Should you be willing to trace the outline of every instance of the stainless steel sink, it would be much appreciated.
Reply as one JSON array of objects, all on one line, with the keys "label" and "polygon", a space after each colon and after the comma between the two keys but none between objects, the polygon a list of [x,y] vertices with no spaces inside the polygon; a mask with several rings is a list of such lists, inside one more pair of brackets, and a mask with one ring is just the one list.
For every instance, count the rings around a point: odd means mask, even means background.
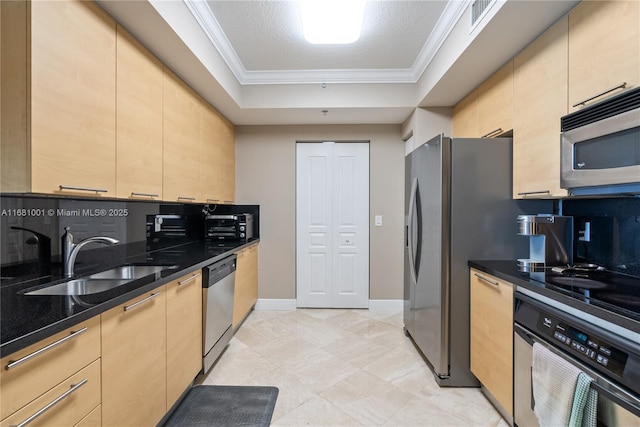
[{"label": "stainless steel sink", "polygon": [[111,269],[82,278],[67,281],[31,291],[25,292],[25,295],[89,295],[107,291],[126,284],[134,280],[139,279],[168,269],[177,268],[173,265],[127,265]]},{"label": "stainless steel sink", "polygon": [[133,280],[157,273],[172,267],[166,265],[162,266],[152,265],[128,265],[126,266],[118,267],[98,273],[89,276],[90,279],[124,279]]},{"label": "stainless steel sink", "polygon": [[132,281],[132,279],[102,279],[80,278],[42,288],[34,291],[26,292],[25,295],[87,295],[94,294],[110,290],[128,283]]}]

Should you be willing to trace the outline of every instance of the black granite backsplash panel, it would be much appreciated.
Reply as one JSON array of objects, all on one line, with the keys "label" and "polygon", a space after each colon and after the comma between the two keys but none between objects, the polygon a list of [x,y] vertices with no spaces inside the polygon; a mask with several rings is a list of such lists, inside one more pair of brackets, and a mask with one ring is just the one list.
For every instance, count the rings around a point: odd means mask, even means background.
[{"label": "black granite backsplash panel", "polygon": [[[563,214],[574,216],[574,253],[576,262],[590,262],[599,264],[615,271],[640,277],[640,198],[606,198],[604,199],[567,199],[563,201]],[[580,237],[588,222],[590,230],[589,241],[580,240]]]},{"label": "black granite backsplash panel", "polygon": [[[94,244],[82,250],[77,257],[77,266],[89,265],[100,261],[107,251],[111,259],[113,250],[117,251],[129,243],[146,241],[146,225],[147,215],[166,214],[180,214],[189,216],[193,229],[189,236],[195,240],[203,239],[204,230],[204,212],[214,209],[219,213],[254,213],[257,222],[254,237],[259,238],[259,205],[211,205],[172,203],[152,201],[107,200],[84,199],[33,195],[0,195],[0,254],[1,278],[22,276],[25,271],[32,273],[36,270],[60,269],[60,240],[65,228],[69,226],[75,242],[94,236],[108,236],[119,240],[121,244],[111,247]],[[48,245],[47,238],[51,240],[49,260],[43,259]]]}]

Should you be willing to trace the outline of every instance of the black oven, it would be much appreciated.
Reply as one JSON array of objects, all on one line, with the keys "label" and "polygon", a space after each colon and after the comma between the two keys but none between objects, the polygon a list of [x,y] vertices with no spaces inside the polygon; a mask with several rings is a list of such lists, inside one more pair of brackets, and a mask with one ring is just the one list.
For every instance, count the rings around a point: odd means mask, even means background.
[{"label": "black oven", "polygon": [[249,240],[253,238],[253,233],[254,227],[252,214],[244,213],[246,214],[213,214],[205,216],[205,238],[215,240]]},{"label": "black oven", "polygon": [[[515,300],[514,329],[514,423],[521,427],[538,426],[541,408],[536,415],[534,352],[537,345],[558,359],[558,365],[566,363],[592,378],[590,388],[597,393],[597,426],[623,426],[640,425],[640,345],[638,341],[639,331],[616,330],[614,325],[553,300],[543,298],[524,289],[516,292]],[[629,334],[625,338],[619,334]]]}]

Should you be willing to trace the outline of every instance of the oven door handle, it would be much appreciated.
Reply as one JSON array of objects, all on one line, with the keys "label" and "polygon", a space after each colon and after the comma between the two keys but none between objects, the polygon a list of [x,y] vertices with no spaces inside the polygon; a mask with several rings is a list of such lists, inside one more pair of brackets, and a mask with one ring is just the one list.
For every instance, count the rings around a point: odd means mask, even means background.
[{"label": "oven door handle", "polygon": [[636,416],[640,416],[640,405],[636,402],[630,401],[610,391],[606,388],[594,381],[589,385],[592,389],[603,395],[608,399],[614,402],[630,412]]},{"label": "oven door handle", "polygon": [[514,332],[516,333],[531,346],[533,346],[533,345],[536,341],[533,336],[524,330],[520,325],[516,324],[514,324]]}]

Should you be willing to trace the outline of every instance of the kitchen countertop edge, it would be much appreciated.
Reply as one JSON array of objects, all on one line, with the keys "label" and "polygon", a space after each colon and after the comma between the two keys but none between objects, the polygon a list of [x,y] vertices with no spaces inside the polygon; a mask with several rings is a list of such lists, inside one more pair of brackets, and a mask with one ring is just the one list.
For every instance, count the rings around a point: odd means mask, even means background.
[{"label": "kitchen countertop edge", "polygon": [[468,266],[514,284],[517,292],[519,287],[529,290],[529,291],[581,311],[605,320],[615,325],[632,330],[640,330],[640,322],[634,320],[582,302],[570,297],[546,288],[544,284],[522,275],[528,274],[517,271],[517,262],[510,260],[468,260]]},{"label": "kitchen countertop edge", "polygon": [[50,324],[44,327],[7,342],[0,345],[0,358],[3,358],[51,336],[84,321],[101,314],[112,308],[132,299],[142,295],[194,271],[200,270],[204,267],[233,254],[239,252],[243,249],[259,243],[260,239],[255,239],[238,246],[231,248],[227,251],[191,265],[176,270],[171,274],[167,276],[146,284],[142,284],[135,289],[73,315]]}]

